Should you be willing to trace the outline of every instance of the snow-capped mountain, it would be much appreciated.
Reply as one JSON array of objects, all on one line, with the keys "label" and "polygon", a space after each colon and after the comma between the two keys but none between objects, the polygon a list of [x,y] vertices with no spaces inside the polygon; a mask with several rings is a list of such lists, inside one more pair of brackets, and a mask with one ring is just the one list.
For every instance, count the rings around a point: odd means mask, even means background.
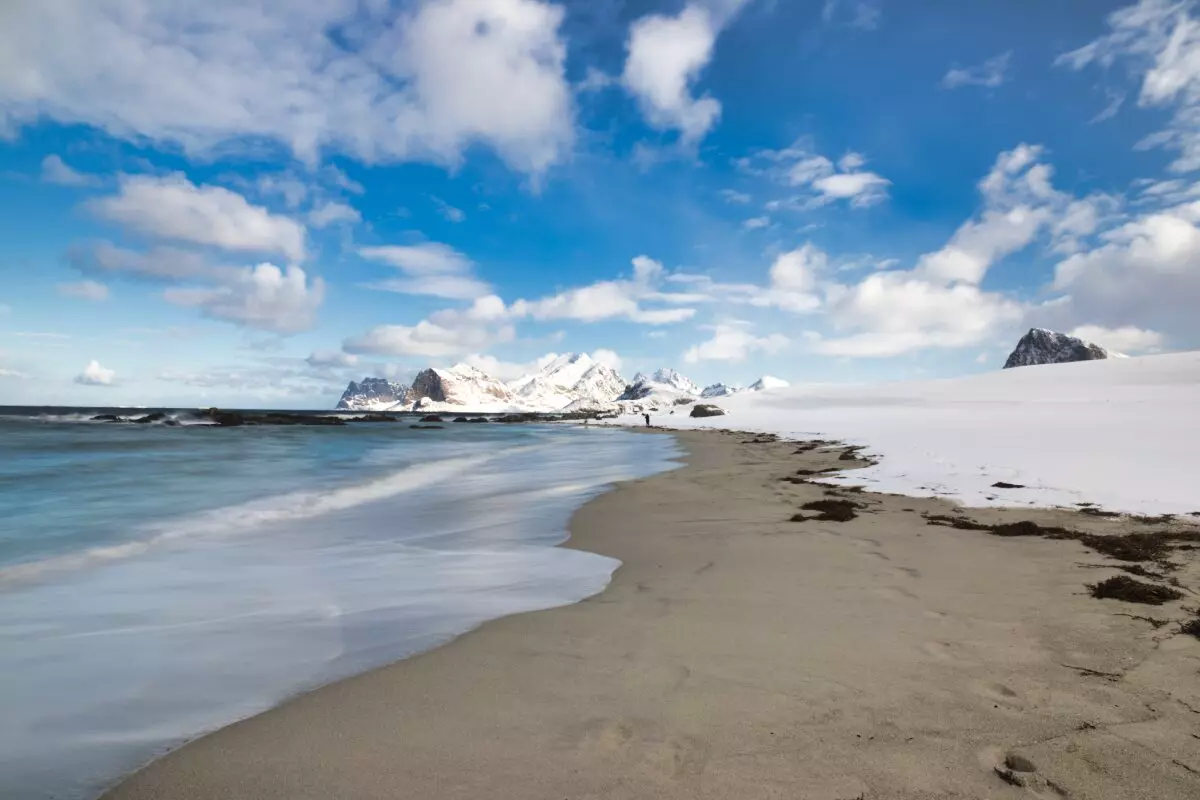
[{"label": "snow-capped mountain", "polygon": [[623,392],[626,386],[625,380],[614,369],[595,361],[585,354],[566,354],[548,363],[537,373],[525,376],[508,385],[520,406],[545,410],[558,410],[573,406],[580,408],[592,408],[610,403]]},{"label": "snow-capped mountain", "polygon": [[1034,328],[1022,337],[1004,365],[1005,369],[1025,366],[1108,359],[1114,355],[1098,345],[1064,334],[1040,328]]},{"label": "snow-capped mountain", "polygon": [[351,381],[336,406],[338,410],[372,411],[385,410],[398,406],[403,406],[412,402],[410,386],[391,382],[385,379],[367,377],[358,383]]},{"label": "snow-capped mountain", "polygon": [[519,406],[508,386],[478,368],[465,364],[459,364],[447,369],[427,369],[416,375],[411,392],[413,410],[444,411],[464,410],[485,411],[511,411]]},{"label": "snow-capped mountain", "polygon": [[626,389],[626,382],[616,371],[582,354],[569,354],[554,359],[537,372],[507,384],[477,368],[466,364],[459,364],[447,369],[436,368],[426,369],[417,375],[410,388],[378,378],[367,378],[357,383],[350,383],[338,404],[338,409],[357,411],[416,411],[439,412],[476,411],[494,413],[538,411],[543,412],[600,408],[609,406]]},{"label": "snow-capped mountain", "polygon": [[767,375],[748,388],[717,383],[701,390],[695,382],[671,368],[660,369],[649,375],[639,373],[629,384],[613,369],[583,354],[566,354],[546,363],[538,371],[506,384],[476,367],[460,364],[448,369],[430,368],[418,374],[410,388],[369,377],[358,383],[351,382],[338,405],[339,409],[361,411],[484,412],[488,413],[598,411],[625,413],[661,412],[695,403],[699,399],[723,398],[748,392],[787,386],[785,381]]},{"label": "snow-capped mountain", "polygon": [[762,391],[776,389],[786,388],[791,385],[788,381],[768,375],[765,375],[757,381],[751,384],[747,389],[751,391]]},{"label": "snow-capped mountain", "polygon": [[707,399],[731,396],[746,390],[738,386],[728,385],[721,383],[715,383],[704,388],[700,394],[701,398]]}]

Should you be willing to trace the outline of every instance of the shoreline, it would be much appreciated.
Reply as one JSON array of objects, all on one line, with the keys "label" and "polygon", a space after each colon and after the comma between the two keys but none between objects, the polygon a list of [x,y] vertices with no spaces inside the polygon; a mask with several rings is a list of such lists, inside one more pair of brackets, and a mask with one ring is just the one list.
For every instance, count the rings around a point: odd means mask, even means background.
[{"label": "shoreline", "polygon": [[[1151,609],[1087,596],[1084,586],[1119,570],[1075,542],[1003,537],[929,524],[926,515],[965,515],[983,522],[1027,520],[1110,534],[1118,523],[1071,510],[961,509],[945,500],[851,492],[794,479],[797,469],[845,468],[844,449],[799,451],[795,443],[739,433],[655,431],[672,434],[687,452],[683,468],[617,486],[575,511],[564,546],[622,560],[605,591],[573,605],[494,619],[436,649],[318,689],[184,745],[132,774],[103,797],[237,798],[420,797],[808,797],[834,800],[952,796],[1027,797],[1016,785],[1089,797],[1190,797],[1200,790],[1200,755],[1190,732],[1200,713],[1200,643],[1134,617],[1180,618],[1179,604]],[[850,521],[790,520],[804,502],[849,495],[864,508]],[[1187,586],[1200,585],[1197,562],[1192,557],[1175,576]]]}]

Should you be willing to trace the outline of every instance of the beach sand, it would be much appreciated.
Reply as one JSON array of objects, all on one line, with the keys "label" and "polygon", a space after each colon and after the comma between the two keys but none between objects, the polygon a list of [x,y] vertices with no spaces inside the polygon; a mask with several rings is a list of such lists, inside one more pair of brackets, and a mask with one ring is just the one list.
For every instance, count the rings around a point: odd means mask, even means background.
[{"label": "beach sand", "polygon": [[[803,503],[828,497],[822,486],[782,481],[798,469],[849,468],[839,449],[797,452],[797,445],[734,433],[681,433],[688,467],[619,487],[583,507],[573,519],[569,545],[624,561],[606,592],[573,606],[496,620],[434,651],[321,689],[191,743],[132,776],[106,796],[115,800],[211,798],[447,798],[464,799],[697,798],[823,800],[911,798],[1200,798],[1200,640],[1177,632],[1199,595],[1155,607],[1091,598],[1086,585],[1119,573],[1113,562],[1074,541],[1005,537],[929,524],[923,514],[960,514],[948,501],[849,492],[841,495],[866,505],[852,521],[790,521]],[[1084,516],[1072,511],[986,510],[960,512],[986,522],[1028,520],[1103,533],[1158,528],[1133,520]],[[1200,587],[1196,551],[1182,551],[1176,576],[1185,587]],[[1159,628],[1137,616],[1170,621]]]}]

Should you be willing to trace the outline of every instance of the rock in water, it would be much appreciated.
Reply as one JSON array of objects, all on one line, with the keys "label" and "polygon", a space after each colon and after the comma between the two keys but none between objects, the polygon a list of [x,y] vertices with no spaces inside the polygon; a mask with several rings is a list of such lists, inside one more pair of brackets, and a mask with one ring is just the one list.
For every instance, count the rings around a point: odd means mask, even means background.
[{"label": "rock in water", "polygon": [[721,407],[709,404],[697,404],[692,408],[690,416],[696,418],[722,416],[726,413]]},{"label": "rock in water", "polygon": [[1099,346],[1065,334],[1038,328],[1034,328],[1022,337],[1004,365],[1005,369],[1024,366],[1108,359],[1110,355],[1105,349]]}]

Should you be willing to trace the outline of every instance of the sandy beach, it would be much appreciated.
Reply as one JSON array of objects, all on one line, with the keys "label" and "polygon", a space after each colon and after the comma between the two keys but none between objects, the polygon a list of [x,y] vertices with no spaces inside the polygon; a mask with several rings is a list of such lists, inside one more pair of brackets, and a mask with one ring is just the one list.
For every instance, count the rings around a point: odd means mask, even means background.
[{"label": "sandy beach", "polygon": [[[958,509],[947,501],[829,489],[796,472],[854,468],[853,453],[736,433],[678,433],[689,457],[683,469],[620,486],[583,507],[573,518],[569,546],[622,560],[608,590],[576,605],[496,620],[434,651],[321,689],[191,743],[148,766],[105,795],[116,800],[211,798],[434,798],[461,799],[700,798],[813,800],[1060,797],[1128,799],[1200,798],[1200,641],[1178,630],[1200,602],[1200,561],[1194,549],[1171,548],[1181,599],[1154,606],[1091,597],[1088,585],[1124,573],[1116,562],[1078,540],[1000,535],[930,523],[930,516],[992,524],[1025,521],[1098,535],[1192,530],[1192,520],[1147,521],[1062,510]],[[821,499],[854,503],[856,516],[841,522],[801,506]]]}]

